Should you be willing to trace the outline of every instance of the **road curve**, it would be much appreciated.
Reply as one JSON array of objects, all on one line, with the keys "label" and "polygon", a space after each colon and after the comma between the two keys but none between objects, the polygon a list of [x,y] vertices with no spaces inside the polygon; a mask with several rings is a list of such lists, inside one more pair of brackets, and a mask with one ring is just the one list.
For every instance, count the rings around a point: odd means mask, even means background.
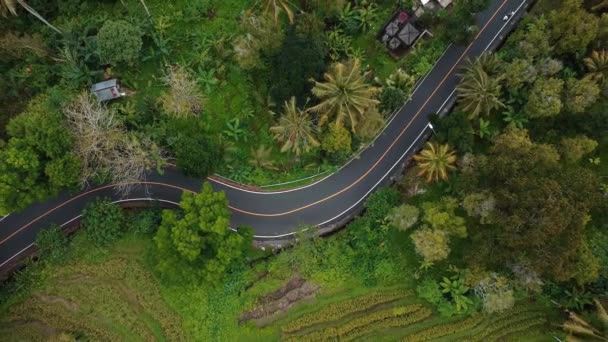
[{"label": "road curve", "polygon": [[[526,6],[526,0],[493,0],[489,8],[478,16],[479,32],[471,44],[466,47],[451,45],[416,89],[410,101],[404,105],[371,146],[362,152],[359,158],[354,159],[334,174],[310,185],[291,190],[268,192],[257,192],[236,187],[215,178],[210,180],[215,190],[221,190],[226,193],[232,213],[231,223],[233,227],[247,225],[254,228],[256,239],[266,239],[290,236],[302,225],[327,225],[338,221],[360,206],[365,198],[379,186],[386,182],[400,162],[423,142],[428,128],[429,114],[441,111],[453,94],[459,80],[458,69],[467,58],[473,58],[494,47],[513,26],[513,16],[506,20],[504,16],[513,11],[518,12],[514,17],[519,17]],[[174,168],[168,168],[162,175],[153,174],[144,182],[139,183],[130,195],[123,199],[117,198],[112,185],[94,187],[77,194],[64,193],[45,202],[32,205],[24,210],[0,219],[0,268],[32,246],[37,232],[53,223],[65,226],[78,218],[86,203],[99,196],[108,196],[118,203],[131,201],[154,200],[176,204],[183,191],[198,191],[204,180],[187,177]]]}]

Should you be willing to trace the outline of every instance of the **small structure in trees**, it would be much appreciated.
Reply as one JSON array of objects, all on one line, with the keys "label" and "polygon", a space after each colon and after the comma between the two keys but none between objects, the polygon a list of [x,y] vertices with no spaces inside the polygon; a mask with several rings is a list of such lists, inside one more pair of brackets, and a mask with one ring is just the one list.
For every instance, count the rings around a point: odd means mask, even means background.
[{"label": "small structure in trees", "polygon": [[91,90],[100,102],[104,102],[125,96],[125,93],[120,91],[120,84],[118,79],[111,79],[97,83],[96,83],[91,86]]},{"label": "small structure in trees", "polygon": [[414,24],[416,17],[402,10],[394,14],[390,20],[385,24],[383,28],[378,34],[378,38],[388,49],[391,55],[396,58],[400,57],[412,47],[421,34],[419,30]]}]

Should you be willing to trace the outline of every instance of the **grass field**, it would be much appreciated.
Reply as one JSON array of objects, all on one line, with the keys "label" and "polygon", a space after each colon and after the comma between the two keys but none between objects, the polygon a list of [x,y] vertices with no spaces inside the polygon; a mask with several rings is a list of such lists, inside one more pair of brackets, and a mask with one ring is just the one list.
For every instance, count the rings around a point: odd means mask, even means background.
[{"label": "grass field", "polygon": [[47,340],[62,334],[76,338],[85,337],[94,340],[125,340],[134,341],[143,340],[176,341],[186,340],[186,336],[180,319],[161,297],[159,286],[153,276],[144,265],[143,256],[143,244],[133,243],[132,239],[124,239],[115,248],[116,254],[94,253],[59,267],[48,268],[48,274],[42,285],[34,290],[23,302],[13,306],[4,316],[0,328],[0,334],[5,341]]},{"label": "grass field", "polygon": [[[17,282],[22,289],[10,293],[10,287],[4,287],[0,299],[0,341],[34,341],[64,338],[69,340],[148,341],[312,341],[335,340],[438,341],[548,340],[552,310],[536,304],[519,304],[510,311],[489,317],[479,315],[444,318],[425,302],[416,297],[415,269],[409,261],[415,256],[394,251],[381,258],[377,255],[368,255],[370,271],[358,266],[357,257],[347,246],[348,230],[330,237],[301,243],[275,256],[260,251],[250,254],[253,264],[235,267],[218,286],[192,285],[165,285],[155,277],[149,257],[153,242],[150,236],[129,234],[107,248],[95,247],[86,237],[86,232],[79,230],[72,239],[64,261],[42,261],[28,267],[29,282]],[[299,297],[285,309],[268,311],[260,319],[246,320],[246,314],[277,300],[276,291],[282,289],[296,277],[300,277],[317,289],[308,297]],[[403,246],[401,238],[390,235],[385,238]],[[366,283],[371,277],[363,272],[371,272],[376,282]],[[291,298],[285,292],[279,298]],[[350,230],[362,229],[354,225]]]}]

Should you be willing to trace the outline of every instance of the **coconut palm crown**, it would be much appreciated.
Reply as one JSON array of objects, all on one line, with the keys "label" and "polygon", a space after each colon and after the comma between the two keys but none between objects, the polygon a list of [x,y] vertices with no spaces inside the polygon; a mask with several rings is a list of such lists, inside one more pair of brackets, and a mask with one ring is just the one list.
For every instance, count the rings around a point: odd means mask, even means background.
[{"label": "coconut palm crown", "polygon": [[337,63],[333,64],[328,72],[324,74],[324,82],[314,81],[314,86],[312,92],[321,102],[308,110],[319,114],[319,126],[325,125],[331,118],[339,125],[343,125],[347,119],[351,129],[355,133],[358,124],[365,119],[367,110],[372,106],[376,106],[380,102],[374,98],[379,89],[370,85],[366,82],[367,73],[363,73],[361,69],[361,63],[359,59],[355,59],[344,63]]},{"label": "coconut palm crown", "polygon": [[501,90],[500,79],[490,76],[484,69],[482,63],[470,63],[464,70],[462,77],[462,82],[457,86],[458,97],[462,110],[468,113],[470,119],[475,118],[482,114],[488,115],[493,110],[505,106],[500,99]]},{"label": "coconut palm crown", "polygon": [[455,165],[457,158],[455,152],[446,144],[440,144],[427,142],[424,149],[417,155],[413,157],[417,162],[419,169],[418,176],[426,176],[426,181],[430,183],[436,181],[448,179],[448,174],[450,171],[455,169]]},{"label": "coconut palm crown", "polygon": [[295,97],[291,97],[290,101],[285,101],[284,112],[277,125],[270,128],[271,133],[273,133],[275,139],[282,144],[281,152],[285,152],[289,151],[293,152],[298,156],[303,152],[309,151],[311,147],[320,146],[314,135],[315,130],[311,119],[308,113],[297,108]]}]

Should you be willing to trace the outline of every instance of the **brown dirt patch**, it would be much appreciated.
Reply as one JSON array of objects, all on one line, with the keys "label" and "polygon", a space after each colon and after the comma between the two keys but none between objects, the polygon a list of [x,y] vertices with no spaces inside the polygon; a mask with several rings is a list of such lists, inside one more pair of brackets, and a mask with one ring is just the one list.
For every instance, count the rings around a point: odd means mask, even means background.
[{"label": "brown dirt patch", "polygon": [[291,307],[299,302],[312,299],[318,291],[320,287],[304,279],[298,275],[292,278],[282,287],[259,300],[258,304],[255,308],[244,313],[240,319],[241,322],[252,321],[259,326],[264,326],[271,322],[278,316],[286,312]]}]

